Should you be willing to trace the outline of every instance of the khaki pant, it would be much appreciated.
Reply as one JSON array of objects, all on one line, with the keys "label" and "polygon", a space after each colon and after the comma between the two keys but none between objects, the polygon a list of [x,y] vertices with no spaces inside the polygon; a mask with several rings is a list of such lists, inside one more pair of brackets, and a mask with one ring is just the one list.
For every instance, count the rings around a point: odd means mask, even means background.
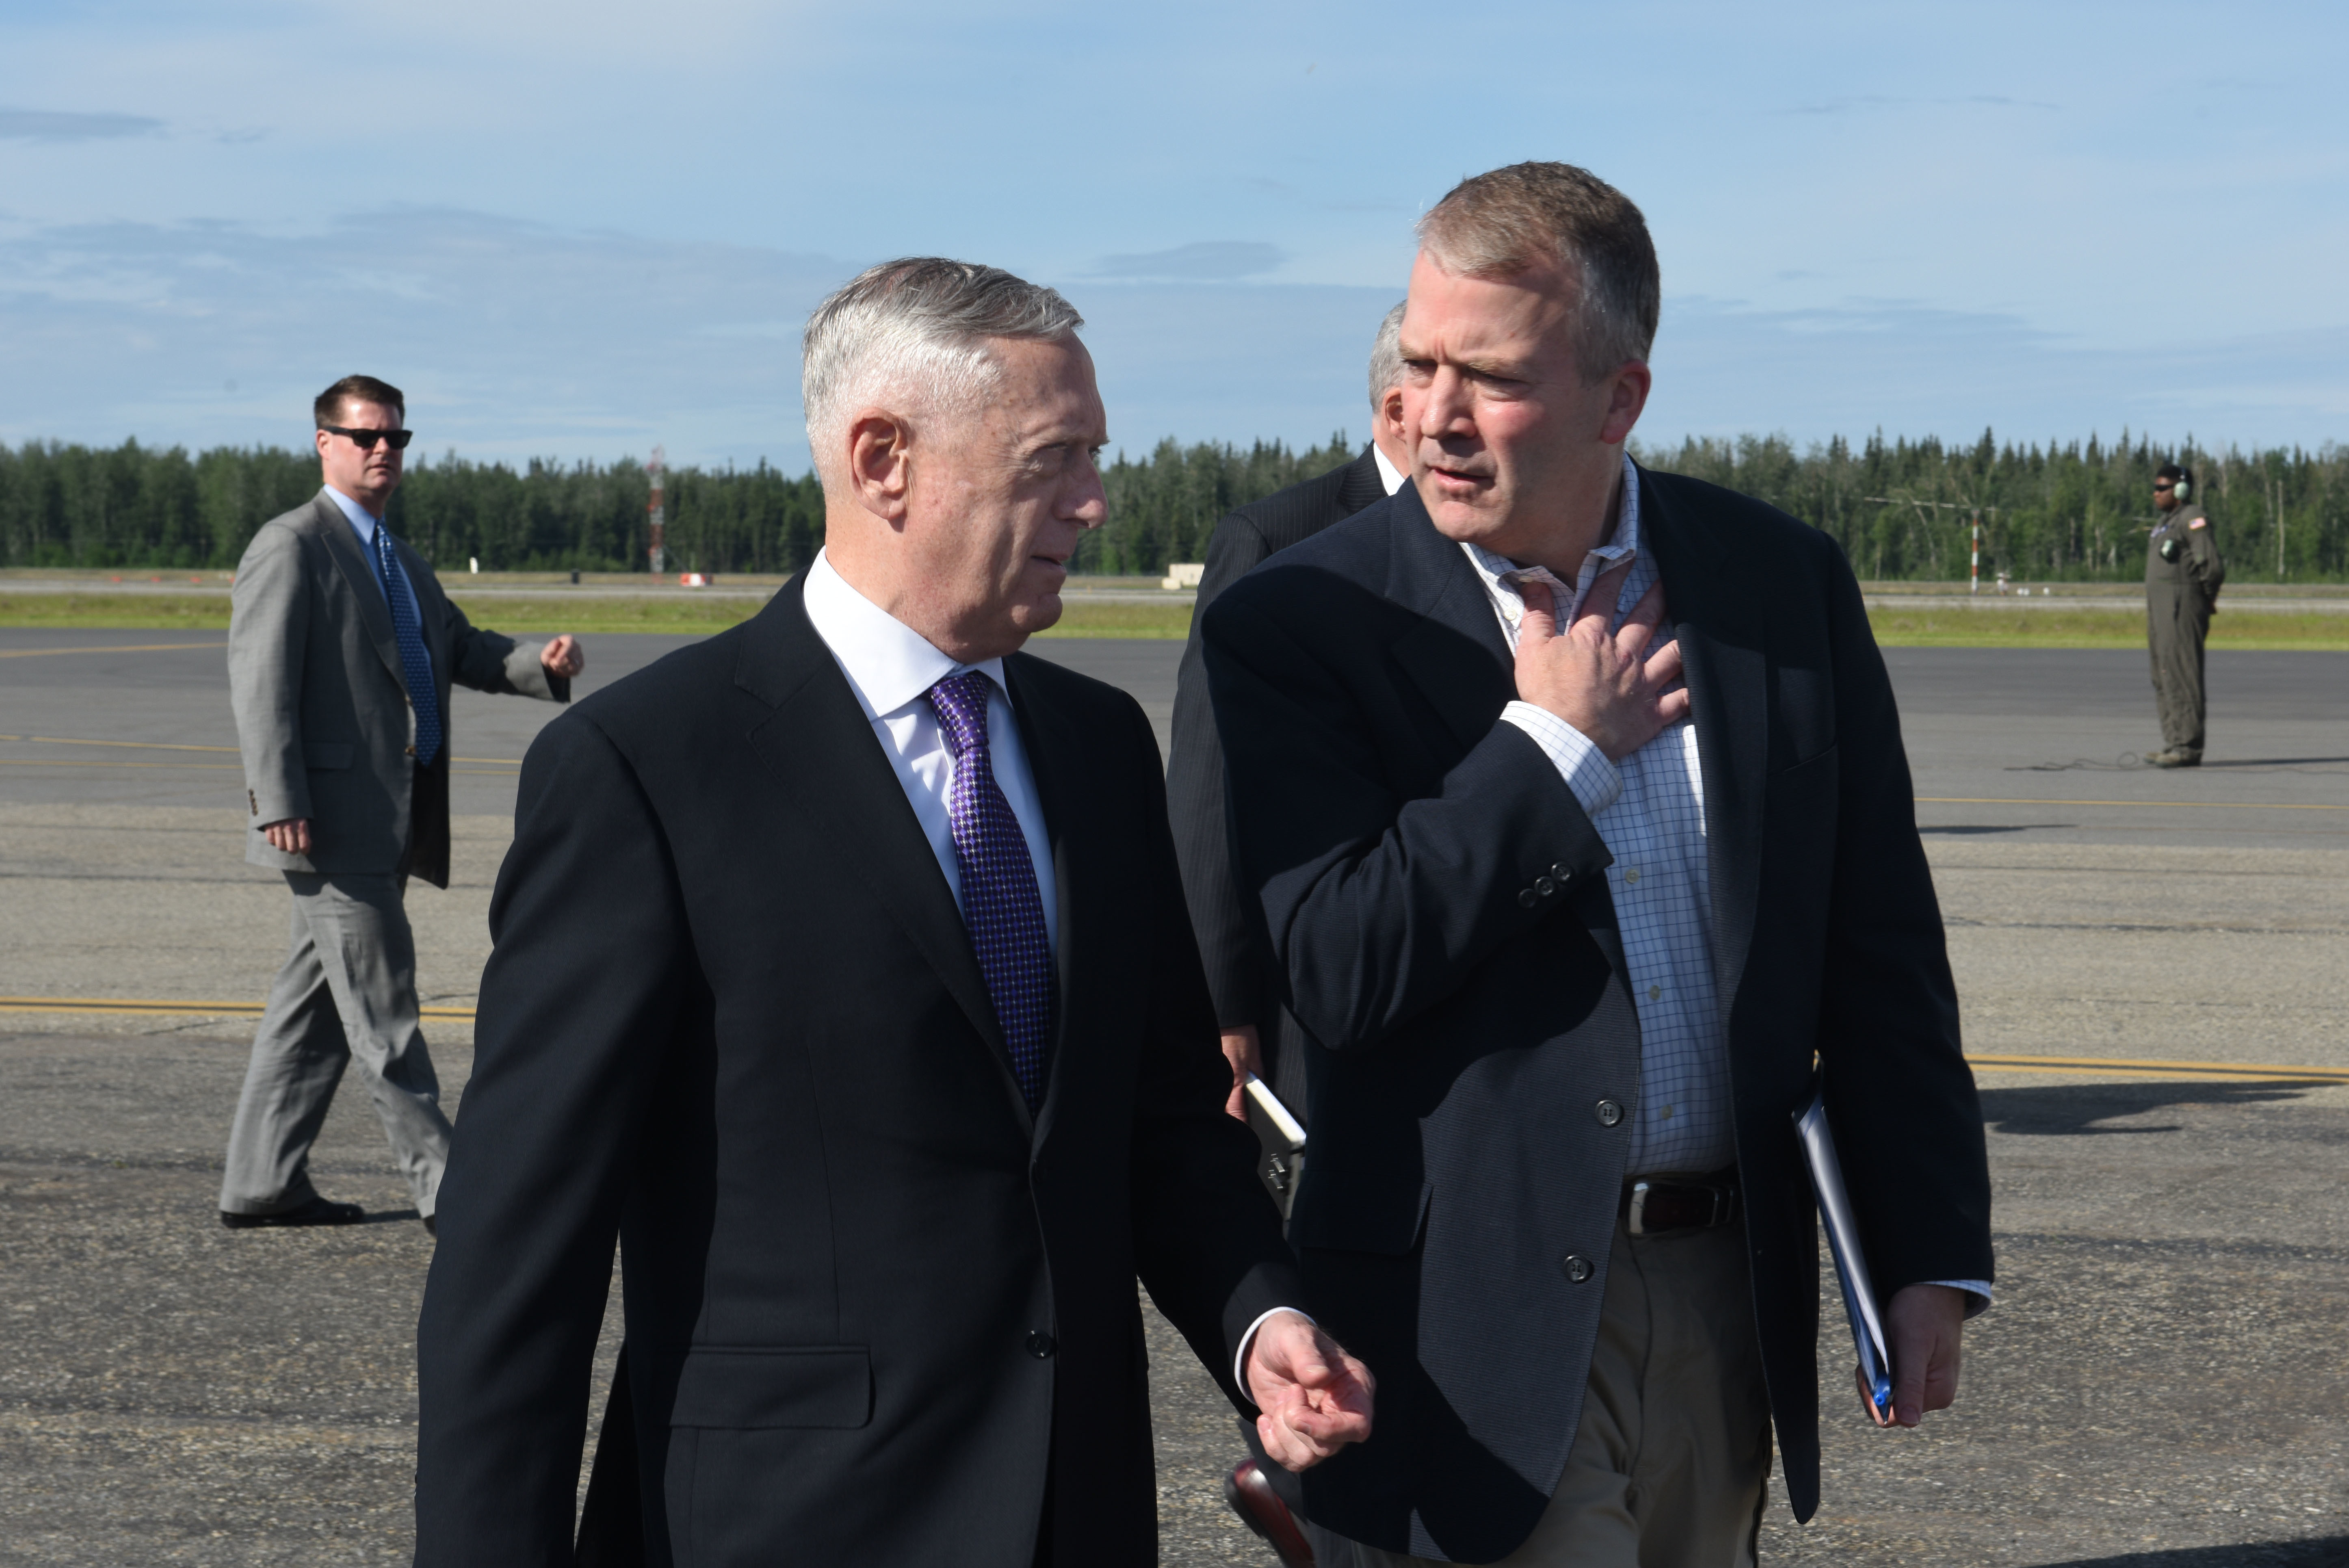
[{"label": "khaki pant", "polygon": [[433,1216],[452,1128],[440,1106],[437,1078],[419,1023],[412,932],[404,909],[403,875],[285,873],[293,901],[290,951],[274,984],[253,1049],[227,1153],[220,1208],[226,1212],[269,1215],[298,1207],[316,1195],[308,1174],[309,1154],[346,1068],[355,1064],[421,1216]]},{"label": "khaki pant", "polygon": [[[1770,1456],[1768,1415],[1741,1224],[1632,1238],[1619,1221],[1600,1324],[1579,1427],[1558,1486],[1533,1533],[1499,1568],[1752,1568]],[[1392,1553],[1315,1531],[1317,1559],[1324,1568],[1435,1568],[1433,1560]]]}]

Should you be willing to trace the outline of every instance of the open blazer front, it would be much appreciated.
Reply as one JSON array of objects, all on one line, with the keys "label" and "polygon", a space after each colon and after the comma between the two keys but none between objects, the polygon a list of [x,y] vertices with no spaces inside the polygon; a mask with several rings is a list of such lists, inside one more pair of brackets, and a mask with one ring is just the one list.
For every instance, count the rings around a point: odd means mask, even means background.
[{"label": "open blazer front", "polygon": [[[1253,1165],[1254,1140],[1221,1110],[1228,1083],[1178,886],[1154,742],[1142,711],[1121,692],[1025,654],[1004,666],[1050,828],[1059,911],[1058,991],[1046,1096],[1032,1118],[1019,1093],[962,915],[872,728],[792,583],[757,618],[596,694],[543,731],[524,764],[514,842],[491,913],[497,945],[482,984],[476,1067],[460,1119],[420,1327],[419,1564],[567,1564],[590,1369],[616,1231],[625,1255],[627,1383],[645,1559],[655,1563],[964,1564],[1030,1568],[1049,1494],[1053,1562],[1149,1562],[1155,1551],[1155,1497],[1136,1274],[1227,1388],[1237,1335],[1300,1289]],[[614,1561],[636,1542],[594,1542]]]},{"label": "open blazer front", "polygon": [[[1640,1091],[1637,1028],[1602,1027],[1626,997],[1601,837],[1537,742],[1498,716],[1515,695],[1513,660],[1483,585],[1408,484],[1392,499],[1265,562],[1211,607],[1204,628],[1243,879],[1260,899],[1294,1016],[1309,1034],[1313,1160],[1291,1219],[1313,1313],[1381,1378],[1375,1436],[1304,1478],[1317,1522],[1385,1549],[1487,1563],[1521,1543],[1553,1490],[1577,1429]],[[1984,1145],[1890,687],[1849,567],[1829,538],[1753,500],[1686,478],[1640,472],[1641,531],[1659,565],[1687,671],[1703,777],[1713,961],[1725,1030],[1759,1334],[1790,1502],[1806,1519],[1818,1501],[1814,1203],[1789,1117],[1810,1095],[1816,1051],[1878,1287],[1991,1276]],[[1593,1111],[1602,1097],[1633,1111],[1609,1127]],[[1578,1283],[1562,1265],[1569,1255],[1602,1265]]]}]

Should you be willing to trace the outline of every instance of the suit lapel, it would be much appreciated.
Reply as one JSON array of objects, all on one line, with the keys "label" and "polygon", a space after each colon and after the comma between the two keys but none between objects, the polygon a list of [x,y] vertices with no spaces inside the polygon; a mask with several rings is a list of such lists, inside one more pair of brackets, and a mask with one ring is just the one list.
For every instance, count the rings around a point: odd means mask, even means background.
[{"label": "suit lapel", "polygon": [[785,586],[746,631],[735,683],[775,710],[746,735],[751,748],[802,809],[826,822],[871,867],[871,884],[998,1061],[1009,1101],[1024,1131],[1033,1133],[1033,1121],[1011,1068],[1008,1049],[961,914],[896,775],[847,680],[805,614],[802,575]]},{"label": "suit lapel", "polygon": [[1640,471],[1640,527],[1664,582],[1669,618],[1680,639],[1702,774],[1718,1009],[1726,1028],[1751,944],[1756,915],[1767,766],[1767,659],[1763,618],[1753,597],[1761,590],[1759,574],[1742,570],[1734,543],[1700,516],[1672,505],[1649,474]]},{"label": "suit lapel", "polygon": [[398,653],[395,631],[382,588],[352,526],[335,502],[323,492],[313,504],[317,524],[329,556],[338,568],[357,604],[361,621],[385,666],[405,691],[405,674]]},{"label": "suit lapel", "polygon": [[1513,659],[1489,599],[1460,546],[1436,531],[1414,487],[1406,483],[1389,502],[1391,531],[1390,572],[1383,596],[1422,618],[1391,647],[1394,658],[1433,703],[1463,746],[1475,746],[1490,730],[1495,714],[1515,694]]}]

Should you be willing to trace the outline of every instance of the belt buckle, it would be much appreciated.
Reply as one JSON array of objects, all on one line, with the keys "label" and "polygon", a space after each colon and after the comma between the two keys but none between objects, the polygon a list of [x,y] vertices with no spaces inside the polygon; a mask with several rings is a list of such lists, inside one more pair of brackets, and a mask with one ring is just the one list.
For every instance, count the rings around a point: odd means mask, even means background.
[{"label": "belt buckle", "polygon": [[1651,1185],[1647,1180],[1638,1180],[1633,1184],[1627,1216],[1629,1235],[1638,1237],[1646,1234],[1644,1224],[1644,1210]]}]

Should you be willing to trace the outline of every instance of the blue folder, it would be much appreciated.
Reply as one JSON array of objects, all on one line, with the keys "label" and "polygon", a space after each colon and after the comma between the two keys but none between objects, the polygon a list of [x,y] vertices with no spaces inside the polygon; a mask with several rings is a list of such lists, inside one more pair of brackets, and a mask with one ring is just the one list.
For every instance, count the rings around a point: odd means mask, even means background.
[{"label": "blue folder", "polygon": [[1795,1116],[1795,1128],[1806,1156],[1840,1284],[1871,1414],[1880,1427],[1890,1421],[1892,1392],[1887,1344],[1857,1230],[1826,1115],[1823,1091],[1816,1091],[1807,1109]]}]

